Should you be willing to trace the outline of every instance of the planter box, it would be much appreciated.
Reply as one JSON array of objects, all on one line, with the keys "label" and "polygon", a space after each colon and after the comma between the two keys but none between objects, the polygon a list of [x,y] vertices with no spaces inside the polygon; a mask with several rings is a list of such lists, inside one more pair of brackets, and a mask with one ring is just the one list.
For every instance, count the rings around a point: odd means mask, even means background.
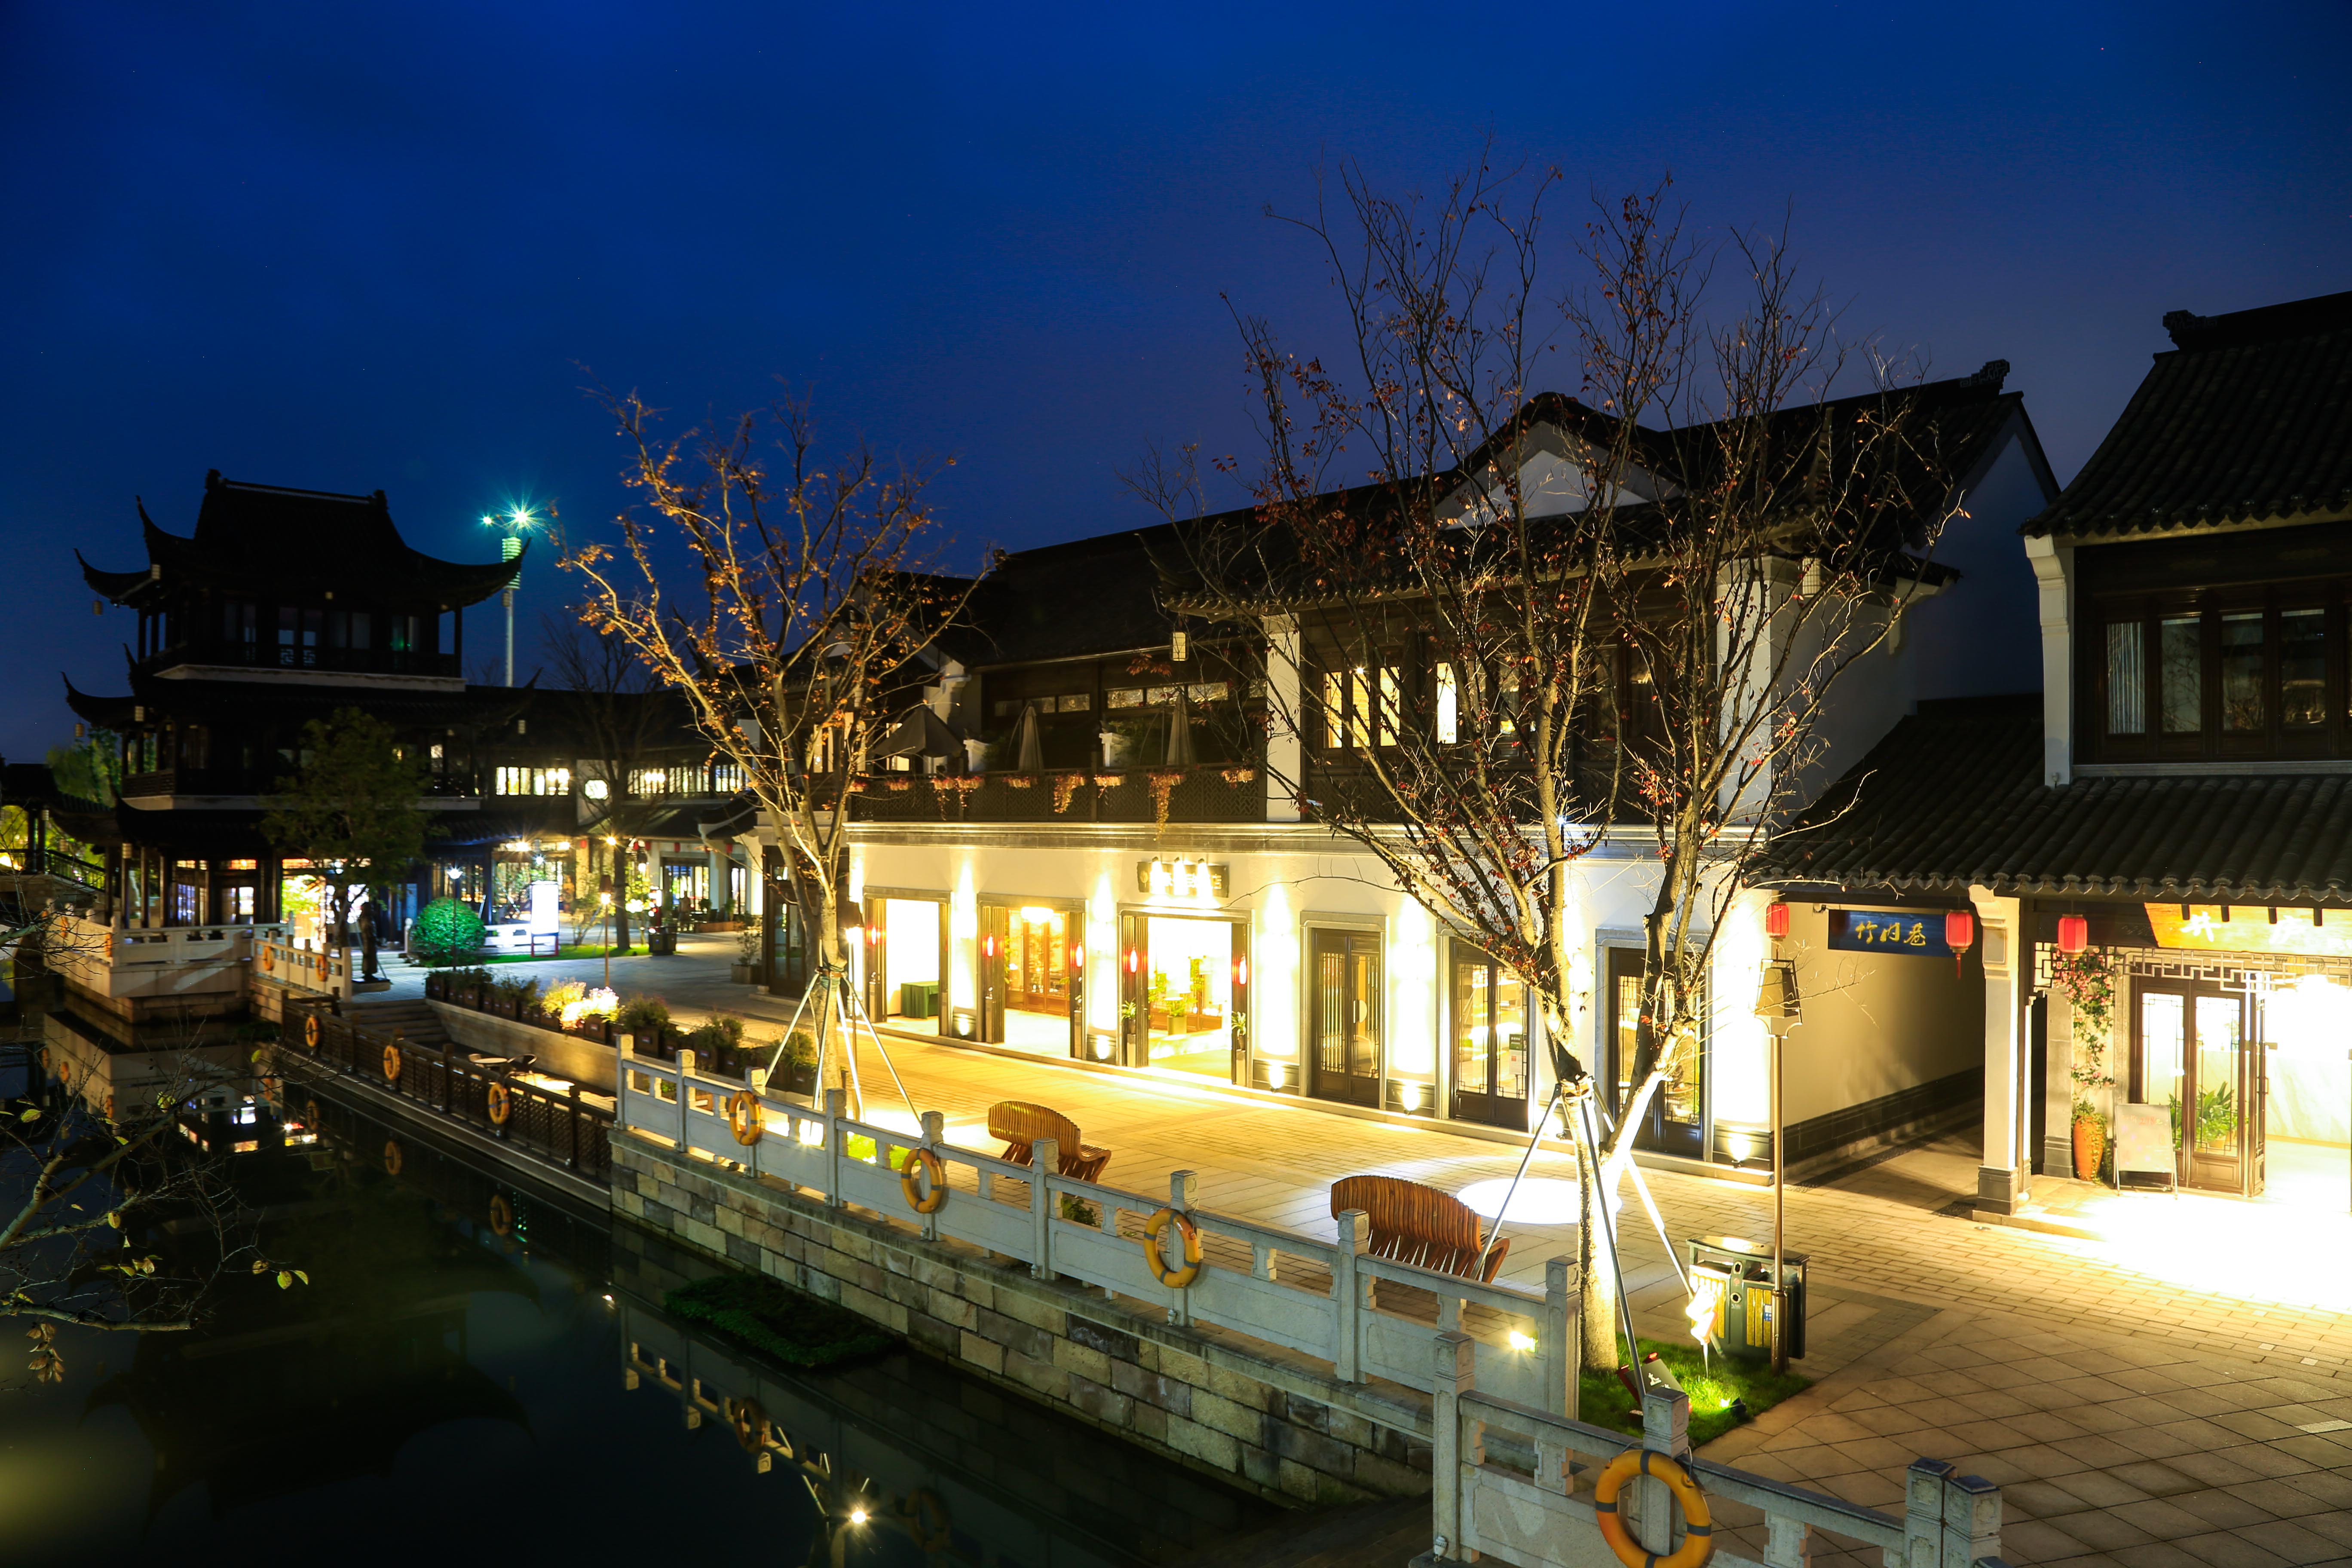
[{"label": "planter box", "polygon": [[770,1081],[771,1091],[792,1093],[814,1098],[816,1087],[815,1063],[787,1063],[782,1065]]},{"label": "planter box", "polygon": [[753,984],[755,980],[755,964],[744,963],[736,963],[730,965],[730,983],[740,984]]},{"label": "planter box", "polygon": [[667,931],[647,935],[646,949],[649,955],[675,955],[677,937],[675,931]]}]

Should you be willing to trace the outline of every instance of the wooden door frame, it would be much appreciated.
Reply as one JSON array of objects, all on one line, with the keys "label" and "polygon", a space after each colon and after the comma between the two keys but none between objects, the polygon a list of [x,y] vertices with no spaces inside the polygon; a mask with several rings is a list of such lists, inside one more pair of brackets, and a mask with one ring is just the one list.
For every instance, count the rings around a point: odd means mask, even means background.
[{"label": "wooden door frame", "polygon": [[[1602,932],[1596,952],[1596,967],[1604,1005],[1595,1010],[1600,1033],[1592,1068],[1611,1105],[1612,1120],[1621,1113],[1613,1104],[1618,1080],[1616,1055],[1619,1036],[1614,955],[1623,952],[1640,962],[1646,954],[1646,945],[1638,933]],[[1637,1133],[1635,1147],[1642,1152],[1704,1163],[1712,1161],[1715,1132],[1713,1100],[1716,1076],[1713,1070],[1710,998],[1703,997],[1696,1013],[1700,1023],[1699,1057],[1701,1089],[1696,1149],[1688,1152],[1644,1144]],[[1663,1091],[1652,1101],[1662,1127],[1664,1123]]]},{"label": "wooden door frame", "polygon": [[[1538,1060],[1536,1045],[1534,1008],[1528,1004],[1522,983],[1523,1024],[1527,1033],[1528,1063],[1525,1073],[1526,1088],[1518,1097],[1497,1096],[1482,1089],[1475,1092],[1477,1100],[1496,1102],[1497,1107],[1517,1104],[1517,1115],[1515,1121],[1495,1121],[1492,1109],[1484,1116],[1464,1107],[1465,1090],[1455,1077],[1454,1039],[1456,1032],[1453,983],[1455,967],[1467,954],[1475,954],[1494,973],[1489,984],[1490,1002],[1504,968],[1487,951],[1472,942],[1450,937],[1445,943],[1441,975],[1439,1055],[1444,1089],[1443,1101],[1449,1119],[1518,1131],[1527,1131],[1527,1108],[1535,1086]],[[1487,1049],[1487,1079],[1491,1081],[1494,1069],[1494,1045],[1490,1038]]]},{"label": "wooden door frame", "polygon": [[[2255,987],[2244,984],[2233,987],[2220,980],[2130,973],[2130,1037],[2126,1094],[2132,1103],[2147,1104],[2145,1047],[2140,1000],[2145,991],[2183,997],[2183,1077],[2186,1102],[2181,1109],[2181,1132],[2176,1153],[2176,1181],[2184,1189],[2255,1196],[2257,1157],[2256,1143],[2267,1142],[2256,1118],[2266,1117],[2266,1096],[2251,1091],[2256,1075],[2266,1075],[2267,1063],[2258,1032]],[[2240,1009],[2239,1038],[2231,1087],[2237,1104],[2237,1152],[2228,1158],[2235,1166],[2235,1181],[2228,1184],[2208,1184],[2193,1179],[2199,1165],[2194,1130],[2196,1100],[2202,1086],[2196,1071],[2196,1000],[2200,996],[2231,1000]],[[2207,1155],[2205,1161],[2218,1163],[2222,1157]]]},{"label": "wooden door frame", "polygon": [[[1312,920],[1302,921],[1307,963],[1301,966],[1302,1040],[1301,1045],[1302,1087],[1305,1097],[1334,1104],[1360,1105],[1381,1110],[1388,1077],[1391,1003],[1385,922],[1359,920]],[[1370,941],[1378,966],[1375,991],[1374,1051],[1368,1099],[1335,1098],[1319,1094],[1317,1086],[1322,1076],[1317,1047],[1317,1016],[1315,974],[1317,942],[1325,935]]]},{"label": "wooden door frame", "polygon": [[[1083,933],[1088,919],[1087,900],[1062,895],[1044,896],[1016,895],[992,891],[977,896],[976,906],[981,933],[985,938],[990,910],[1007,910],[1007,929],[1022,907],[1047,907],[1065,917],[1065,961],[1067,964],[1067,949],[1073,942],[1084,948]],[[1084,1059],[1086,977],[1082,968],[1070,965],[1067,974],[1068,1033],[1067,1054],[1071,1059]],[[986,958],[983,951],[976,953],[976,965],[986,967]],[[1009,956],[1009,948],[997,958],[1000,968]],[[998,1043],[1002,1043],[1003,1027],[1000,1006]],[[985,991],[986,976],[982,975],[982,987]]]}]

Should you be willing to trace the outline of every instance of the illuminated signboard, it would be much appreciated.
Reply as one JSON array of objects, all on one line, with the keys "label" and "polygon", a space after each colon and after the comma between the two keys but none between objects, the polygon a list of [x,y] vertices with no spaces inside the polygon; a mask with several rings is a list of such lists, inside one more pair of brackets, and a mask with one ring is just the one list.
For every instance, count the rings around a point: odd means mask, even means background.
[{"label": "illuminated signboard", "polygon": [[1229,868],[1226,864],[1185,858],[1157,858],[1138,862],[1138,892],[1150,897],[1166,899],[1226,898],[1229,888]]},{"label": "illuminated signboard", "polygon": [[2147,903],[2145,908],[2158,947],[2195,951],[2240,951],[2335,957],[2352,956],[2352,910],[2325,910],[2316,924],[2310,908],[2268,908],[2262,906],[2189,905]]},{"label": "illuminated signboard", "polygon": [[1831,910],[1827,943],[1831,949],[1911,954],[1948,959],[1952,954],[1944,936],[1944,919],[1941,911]]}]

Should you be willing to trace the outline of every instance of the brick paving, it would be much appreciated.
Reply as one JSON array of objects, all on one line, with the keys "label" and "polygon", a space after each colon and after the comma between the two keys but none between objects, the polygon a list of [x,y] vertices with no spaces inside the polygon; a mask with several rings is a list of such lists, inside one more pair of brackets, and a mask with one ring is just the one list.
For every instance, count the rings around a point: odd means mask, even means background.
[{"label": "brick paving", "polygon": [[[2352,1563],[2352,1215],[2198,1197],[2131,1199],[2106,1238],[2050,1235],[1973,1219],[1976,1151],[1957,1138],[1907,1150],[1787,1195],[1789,1248],[1811,1257],[1808,1391],[1708,1446],[1706,1456],[1881,1508],[1899,1507],[1904,1467],[1919,1455],[1948,1459],[2004,1487],[2004,1554],[2012,1563],[2148,1568]],[[1163,1192],[1173,1170],[1199,1173],[1198,1206],[1328,1237],[1329,1182],[1360,1171],[1402,1175],[1450,1190],[1512,1172],[1515,1150],[1423,1125],[1361,1120],[1150,1075],[1093,1070],[894,1037],[889,1053],[920,1108],[946,1113],[952,1141],[983,1148],[986,1106],[1005,1098],[1053,1104],[1115,1153],[1105,1181],[1144,1194]],[[1769,1192],[1719,1180],[1652,1171],[1647,1177],[1674,1235],[1769,1236]],[[1682,1334],[1682,1288],[1637,1204],[1622,1215],[1629,1289],[1640,1331],[1657,1339]],[[659,972],[665,995],[782,1023],[787,1005],[713,982],[708,961]],[[1506,1279],[1539,1291],[1546,1258],[1573,1252],[1574,1228],[1514,1225]],[[1573,1180],[1572,1159],[1549,1147],[1530,1165],[1531,1177]],[[896,1104],[870,1047],[860,1060],[872,1105]]]}]

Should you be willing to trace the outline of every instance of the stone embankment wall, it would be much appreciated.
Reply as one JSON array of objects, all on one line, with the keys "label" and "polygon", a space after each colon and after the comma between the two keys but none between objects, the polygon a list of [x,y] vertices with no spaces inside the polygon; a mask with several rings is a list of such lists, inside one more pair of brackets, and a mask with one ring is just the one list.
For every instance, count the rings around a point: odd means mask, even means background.
[{"label": "stone embankment wall", "polygon": [[926,1241],[873,1219],[623,1134],[613,1144],[614,1212],[717,1262],[761,1272],[890,1327],[920,1349],[1187,1465],[1268,1497],[1305,1504],[1424,1494],[1430,1489],[1429,1399],[1405,1389],[1336,1382],[1328,1366],[1211,1331],[1172,1327],[1152,1310],[1067,1282],[1034,1279],[1024,1266]]}]

